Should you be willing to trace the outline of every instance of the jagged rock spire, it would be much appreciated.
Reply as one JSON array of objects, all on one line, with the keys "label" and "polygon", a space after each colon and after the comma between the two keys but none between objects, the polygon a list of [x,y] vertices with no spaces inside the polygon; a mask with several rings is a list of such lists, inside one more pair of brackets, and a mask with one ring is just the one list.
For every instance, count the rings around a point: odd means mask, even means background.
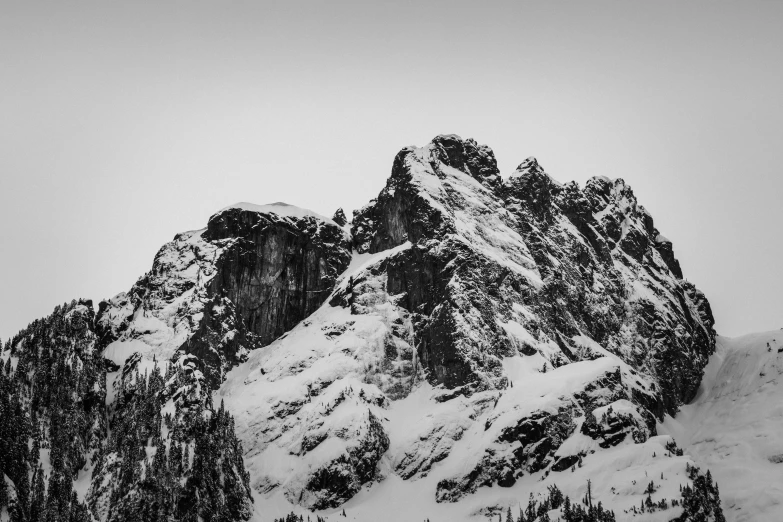
[{"label": "jagged rock spire", "polygon": [[332,218],[332,220],[340,226],[345,226],[347,223],[347,219],[343,209],[340,206],[335,212]]}]

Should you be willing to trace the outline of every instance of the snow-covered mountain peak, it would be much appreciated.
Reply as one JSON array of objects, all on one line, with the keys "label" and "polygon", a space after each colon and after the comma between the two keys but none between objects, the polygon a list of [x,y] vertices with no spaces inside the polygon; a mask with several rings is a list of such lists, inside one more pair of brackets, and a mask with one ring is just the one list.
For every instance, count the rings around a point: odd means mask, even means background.
[{"label": "snow-covered mountain peak", "polygon": [[[104,521],[119,522],[137,500],[154,505],[154,491],[170,491],[179,504],[166,516],[209,519],[220,509],[235,519],[247,519],[252,497],[257,521],[304,509],[329,517],[344,508],[359,520],[414,518],[465,520],[496,515],[534,495],[525,521],[566,516],[555,491],[615,509],[618,520],[667,520],[702,508],[714,514],[718,490],[669,437],[657,434],[663,420],[696,397],[706,363],[715,349],[714,321],[707,298],[683,277],[672,248],[624,181],[594,177],[583,187],[553,180],[534,157],[526,159],[512,176],[501,178],[492,149],[456,135],[439,135],[424,147],[405,147],[394,157],[391,174],[377,196],[348,220],[339,208],[333,219],[285,203],[232,205],[211,216],[205,229],[179,234],[159,251],[150,270],[128,291],[101,303],[94,322],[81,320],[90,307],[75,304],[45,325],[54,330],[63,322],[78,324],[80,349],[104,360],[96,397],[84,393],[85,402],[104,404],[94,420],[95,470],[86,499]],[[43,368],[33,347],[48,337],[37,330],[21,334],[13,346],[28,363]],[[419,511],[389,509],[388,501],[416,500]],[[107,417],[111,433],[100,426]]]},{"label": "snow-covered mountain peak", "polygon": [[526,159],[521,163],[518,166],[512,176],[518,176],[529,172],[538,173],[543,173],[544,169],[541,166],[538,161],[535,157],[531,156]]}]

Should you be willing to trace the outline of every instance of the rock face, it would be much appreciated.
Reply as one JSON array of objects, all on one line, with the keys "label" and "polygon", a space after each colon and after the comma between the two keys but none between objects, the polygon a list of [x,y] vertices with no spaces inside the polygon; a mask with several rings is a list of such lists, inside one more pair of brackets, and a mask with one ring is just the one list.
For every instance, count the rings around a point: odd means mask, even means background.
[{"label": "rock face", "polygon": [[168,357],[176,352],[196,355],[211,388],[218,387],[226,371],[244,359],[248,351],[270,343],[317,309],[329,295],[339,274],[346,268],[350,260],[350,242],[339,227],[314,215],[300,215],[299,209],[282,204],[259,207],[245,205],[223,210],[211,218],[206,229],[180,234],[160,250],[150,272],[139,280],[129,292],[101,304],[97,320],[103,343],[126,342],[138,339],[160,356]]},{"label": "rock face", "polygon": [[268,344],[318,308],[328,297],[338,276],[347,267],[350,260],[349,243],[339,228],[321,222],[316,218],[298,219],[291,222],[274,216],[238,209],[229,209],[212,217],[202,238],[210,243],[233,239],[231,247],[227,248],[216,264],[217,273],[210,282],[207,294],[228,298],[233,304],[246,329],[258,338],[259,343]]},{"label": "rock face", "polygon": [[[701,371],[714,347],[713,317],[704,295],[684,280],[669,243],[655,229],[652,217],[638,204],[630,188],[620,179],[592,178],[583,191],[574,184],[561,185],[550,178],[533,157],[524,161],[508,180],[499,180],[492,151],[452,136],[442,136],[423,149],[405,149],[396,157],[389,182],[377,199],[356,214],[352,228],[356,250],[372,253],[410,242],[413,247],[387,261],[388,290],[407,311],[417,314],[418,350],[431,382],[451,388],[466,386],[474,390],[506,387],[500,363],[503,357],[531,348],[501,324],[510,322],[554,342],[558,346],[548,357],[554,366],[580,359],[574,352],[573,336],[585,334],[636,368],[646,367],[662,388],[654,413],[676,412],[678,405],[694,397]],[[526,306],[535,317],[514,310],[514,306]]]}]

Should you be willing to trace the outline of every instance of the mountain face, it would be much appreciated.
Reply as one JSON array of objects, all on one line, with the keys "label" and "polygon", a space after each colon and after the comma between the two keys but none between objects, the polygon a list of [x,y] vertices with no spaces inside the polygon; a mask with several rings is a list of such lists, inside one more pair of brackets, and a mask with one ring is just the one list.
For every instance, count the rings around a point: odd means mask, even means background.
[{"label": "mountain face", "polygon": [[[422,316],[418,330],[423,362],[432,382],[450,389],[466,386],[480,390],[505,388],[507,377],[500,369],[502,358],[514,354],[521,339],[509,332],[509,320],[531,333],[545,334],[554,345],[548,361],[554,366],[579,360],[572,338],[583,333],[637,369],[647,368],[661,387],[649,409],[659,416],[665,411],[675,414],[678,405],[694,397],[704,365],[714,349],[713,320],[708,301],[696,288],[684,281],[670,244],[654,227],[653,220],[622,180],[591,179],[583,191],[573,183],[563,186],[551,179],[532,157],[521,164],[508,180],[501,182],[492,150],[452,136],[440,136],[424,149],[404,149],[395,160],[390,180],[377,199],[355,215],[353,228],[356,251],[375,253],[410,242],[412,247],[387,263],[389,294],[401,296],[403,309]],[[526,309],[514,311],[514,303]]]},{"label": "mountain face", "polygon": [[[660,427],[696,396],[716,341],[709,301],[684,278],[671,246],[624,181],[595,177],[583,187],[554,181],[532,157],[509,176],[500,176],[492,149],[450,134],[398,152],[384,190],[348,222],[341,208],[332,219],[286,204],[232,206],[212,216],[205,229],[179,234],[158,252],[151,269],[127,292],[100,303],[95,314],[90,301],[77,301],[30,325],[6,344],[3,353],[3,418],[14,413],[13,429],[2,431],[0,468],[7,486],[0,491],[1,515],[16,520],[56,520],[43,515],[90,520],[267,520],[295,509],[333,515],[347,508],[357,520],[494,516],[522,500],[529,506],[525,521],[574,517],[554,490],[582,500],[595,519],[723,520],[716,486]],[[52,448],[51,455],[28,450],[30,444]]]},{"label": "mountain face", "polygon": [[328,296],[338,275],[347,267],[351,257],[349,238],[340,227],[314,215],[298,215],[286,204],[275,204],[264,207],[241,204],[212,216],[205,230],[179,234],[157,254],[151,271],[140,279],[129,292],[101,303],[96,322],[103,344],[112,346],[108,352],[123,351],[116,363],[122,364],[126,344],[141,340],[145,348],[166,358],[173,352],[195,355],[210,386],[216,388],[221,382],[226,371],[244,359],[249,351],[268,344],[316,310]]}]

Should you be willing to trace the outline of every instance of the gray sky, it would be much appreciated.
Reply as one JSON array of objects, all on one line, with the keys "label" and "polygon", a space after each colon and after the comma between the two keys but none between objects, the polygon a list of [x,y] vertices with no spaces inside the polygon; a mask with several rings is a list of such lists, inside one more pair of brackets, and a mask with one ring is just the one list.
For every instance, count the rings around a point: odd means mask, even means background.
[{"label": "gray sky", "polygon": [[783,2],[711,2],[525,3],[445,2],[293,2],[45,3],[0,1],[0,337],[4,339],[64,301],[81,296],[98,300],[128,289],[150,267],[156,250],[177,232],[203,227],[211,214],[230,203],[284,201],[330,215],[340,205],[350,212],[378,193],[390,171],[392,159],[401,146],[426,143],[438,133],[456,133],[492,146],[505,174],[531,154],[559,181],[583,181],[594,175],[625,178],[673,245],[687,277],[705,291],[714,308],[719,332],[729,335],[783,327],[782,235],[783,91]]}]

